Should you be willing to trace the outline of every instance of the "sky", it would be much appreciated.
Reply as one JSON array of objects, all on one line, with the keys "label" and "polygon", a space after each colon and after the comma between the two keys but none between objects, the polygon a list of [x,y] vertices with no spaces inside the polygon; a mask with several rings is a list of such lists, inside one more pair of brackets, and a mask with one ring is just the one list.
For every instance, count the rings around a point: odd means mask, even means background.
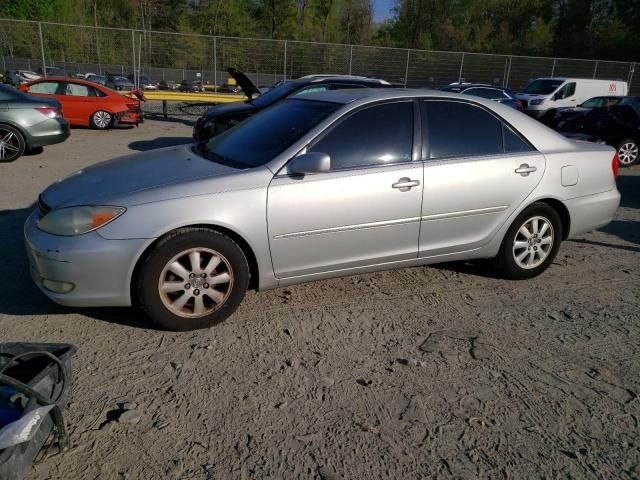
[{"label": "sky", "polygon": [[374,16],[374,21],[379,22],[383,21],[392,17],[392,12],[390,11],[394,4],[394,0],[373,0]]}]

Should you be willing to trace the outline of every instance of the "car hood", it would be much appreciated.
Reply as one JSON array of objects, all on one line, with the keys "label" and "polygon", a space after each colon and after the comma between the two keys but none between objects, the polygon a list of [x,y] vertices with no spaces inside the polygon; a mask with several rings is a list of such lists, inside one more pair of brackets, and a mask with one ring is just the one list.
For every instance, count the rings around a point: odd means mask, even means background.
[{"label": "car hood", "polygon": [[239,101],[238,102],[234,102],[219,104],[212,107],[207,110],[204,116],[207,120],[223,117],[230,115],[245,113],[255,110],[256,108],[252,103]]},{"label": "car hood", "polygon": [[[170,147],[122,157],[93,165],[77,172],[51,185],[42,193],[41,198],[51,209],[80,205],[111,204],[115,201],[119,201],[118,205],[127,207],[127,199],[137,198],[136,203],[144,203],[145,199],[143,193],[155,189],[212,177],[218,177],[238,172],[238,170],[206,159],[191,151],[192,144],[176,147]],[[187,191],[181,196],[187,196],[192,193]]]},{"label": "car hood", "polygon": [[228,68],[227,70],[230,76],[235,80],[237,84],[242,90],[245,95],[250,99],[254,96],[259,95],[260,91],[247,76],[243,73],[233,68]]}]

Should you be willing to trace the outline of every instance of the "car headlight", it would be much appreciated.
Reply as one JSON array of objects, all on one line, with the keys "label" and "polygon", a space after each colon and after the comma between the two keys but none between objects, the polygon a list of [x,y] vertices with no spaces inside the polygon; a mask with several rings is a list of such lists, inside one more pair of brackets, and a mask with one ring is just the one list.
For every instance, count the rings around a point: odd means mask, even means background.
[{"label": "car headlight", "polygon": [[544,99],[534,99],[530,101],[530,105],[542,105],[544,103]]},{"label": "car headlight", "polygon": [[122,207],[108,206],[77,206],[52,210],[44,216],[38,221],[38,227],[45,232],[56,235],[67,236],[81,235],[97,229],[114,220],[124,213],[126,209]]}]

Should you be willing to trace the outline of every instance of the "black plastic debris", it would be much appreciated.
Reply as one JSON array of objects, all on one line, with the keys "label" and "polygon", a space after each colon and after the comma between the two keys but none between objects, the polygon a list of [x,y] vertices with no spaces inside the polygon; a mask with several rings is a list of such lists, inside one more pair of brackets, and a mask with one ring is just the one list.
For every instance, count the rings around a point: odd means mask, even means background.
[{"label": "black plastic debris", "polygon": [[0,343],[0,480],[21,480],[30,468],[39,452],[47,442],[47,447],[56,445],[61,451],[69,445],[62,411],[71,399],[71,359],[77,348],[69,344],[37,343]]}]

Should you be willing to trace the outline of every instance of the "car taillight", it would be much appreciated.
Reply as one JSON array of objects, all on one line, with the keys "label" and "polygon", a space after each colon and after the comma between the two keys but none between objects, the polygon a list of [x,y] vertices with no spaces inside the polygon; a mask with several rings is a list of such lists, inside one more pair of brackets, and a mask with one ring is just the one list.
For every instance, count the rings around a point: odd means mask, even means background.
[{"label": "car taillight", "polygon": [[519,109],[524,109],[524,106],[522,101],[518,100],[516,100],[516,104]]},{"label": "car taillight", "polygon": [[615,179],[616,177],[617,179],[619,172],[619,159],[617,151],[616,152],[612,160],[612,171]]},{"label": "car taillight", "polygon": [[54,107],[36,107],[38,108],[34,108],[45,116],[49,118],[53,118],[60,117],[62,116],[60,111],[58,108]]},{"label": "car taillight", "polygon": [[130,103],[126,104],[127,108],[132,111],[136,111],[140,110],[140,106],[139,103]]}]

